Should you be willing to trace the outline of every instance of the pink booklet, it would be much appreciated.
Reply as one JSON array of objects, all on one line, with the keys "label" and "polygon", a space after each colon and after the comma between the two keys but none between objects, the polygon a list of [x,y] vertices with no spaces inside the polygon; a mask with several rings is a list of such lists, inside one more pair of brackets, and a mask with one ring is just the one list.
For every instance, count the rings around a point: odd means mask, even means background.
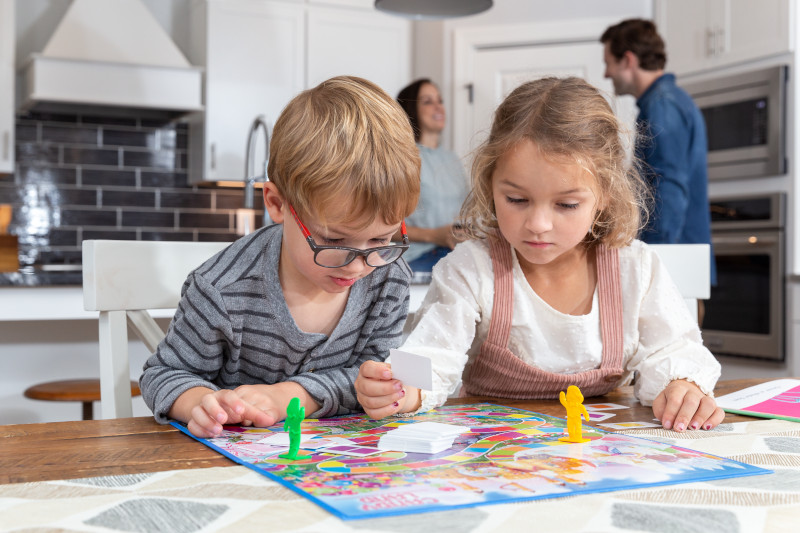
[{"label": "pink booklet", "polygon": [[727,412],[759,417],[782,419],[800,422],[800,380],[794,379],[778,379],[743,389],[739,391],[716,398],[718,406]]}]

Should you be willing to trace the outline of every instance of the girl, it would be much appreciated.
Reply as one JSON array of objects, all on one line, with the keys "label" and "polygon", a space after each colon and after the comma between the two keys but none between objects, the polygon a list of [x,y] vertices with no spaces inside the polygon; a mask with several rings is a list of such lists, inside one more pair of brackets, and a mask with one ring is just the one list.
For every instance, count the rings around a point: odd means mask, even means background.
[{"label": "girl", "polygon": [[713,400],[712,391],[721,371],[718,363],[702,343],[700,333],[672,280],[654,253],[634,237],[642,225],[644,185],[634,170],[626,170],[619,122],[598,90],[582,80],[550,78],[529,82],[514,90],[497,109],[489,138],[478,150],[473,166],[473,190],[462,208],[462,224],[473,239],[462,243],[434,269],[432,282],[403,350],[431,357],[434,371],[434,391],[420,391],[392,379],[391,365],[370,361],[363,364],[355,384],[360,403],[372,418],[431,409],[444,403],[462,380],[465,394],[511,398],[555,398],[570,385],[578,385],[586,396],[600,395],[635,380],[635,394],[642,403],[650,405],[666,429],[710,429],[721,422],[724,415]]}]

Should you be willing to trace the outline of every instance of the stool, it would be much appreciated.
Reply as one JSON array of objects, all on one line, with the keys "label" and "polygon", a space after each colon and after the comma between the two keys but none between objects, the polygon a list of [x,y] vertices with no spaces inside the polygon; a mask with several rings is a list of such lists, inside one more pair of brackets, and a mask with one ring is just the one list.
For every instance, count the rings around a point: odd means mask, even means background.
[{"label": "stool", "polygon": [[[93,402],[101,399],[99,379],[86,379],[84,380],[65,380],[48,382],[34,385],[25,390],[24,396],[31,399],[51,401],[82,401],[83,420],[93,420]],[[132,397],[139,396],[141,392],[137,381],[130,381]]]}]

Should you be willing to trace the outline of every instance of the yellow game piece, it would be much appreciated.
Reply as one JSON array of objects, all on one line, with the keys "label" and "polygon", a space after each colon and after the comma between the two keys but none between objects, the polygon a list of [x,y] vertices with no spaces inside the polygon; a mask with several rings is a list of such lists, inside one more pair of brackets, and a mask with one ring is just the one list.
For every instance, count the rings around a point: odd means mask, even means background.
[{"label": "yellow game piece", "polygon": [[565,408],[567,412],[567,426],[568,436],[559,438],[559,441],[574,443],[581,443],[588,442],[591,440],[582,438],[582,426],[581,415],[583,415],[587,421],[590,419],[587,409],[582,404],[584,398],[578,386],[570,385],[567,390],[566,394],[561,390],[559,397],[560,402]]}]

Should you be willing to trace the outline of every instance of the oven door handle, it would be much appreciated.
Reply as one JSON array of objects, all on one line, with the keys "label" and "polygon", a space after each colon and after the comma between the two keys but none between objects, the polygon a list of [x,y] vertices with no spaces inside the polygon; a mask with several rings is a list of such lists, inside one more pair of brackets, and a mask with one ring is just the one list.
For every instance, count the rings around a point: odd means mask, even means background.
[{"label": "oven door handle", "polygon": [[775,235],[755,234],[730,236],[732,235],[723,236],[712,236],[712,246],[722,245],[728,246],[731,245],[741,245],[755,247],[759,247],[774,246],[779,244],[779,236]]}]

